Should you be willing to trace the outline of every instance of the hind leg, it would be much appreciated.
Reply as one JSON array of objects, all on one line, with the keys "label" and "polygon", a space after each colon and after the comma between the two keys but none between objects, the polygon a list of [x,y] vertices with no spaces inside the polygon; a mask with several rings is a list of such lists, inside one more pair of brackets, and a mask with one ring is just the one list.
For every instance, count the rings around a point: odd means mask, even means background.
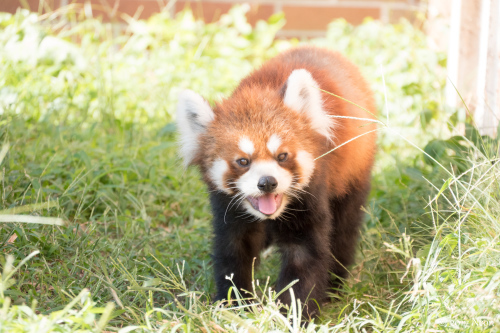
[{"label": "hind leg", "polygon": [[347,268],[354,262],[356,248],[359,236],[359,231],[364,215],[360,207],[365,204],[370,189],[369,185],[352,191],[348,194],[342,197],[331,200],[331,205],[333,216],[333,230],[331,234],[331,251],[334,258],[330,270],[337,278],[331,278],[331,287],[337,288],[342,281],[341,280],[347,278],[349,273]]}]

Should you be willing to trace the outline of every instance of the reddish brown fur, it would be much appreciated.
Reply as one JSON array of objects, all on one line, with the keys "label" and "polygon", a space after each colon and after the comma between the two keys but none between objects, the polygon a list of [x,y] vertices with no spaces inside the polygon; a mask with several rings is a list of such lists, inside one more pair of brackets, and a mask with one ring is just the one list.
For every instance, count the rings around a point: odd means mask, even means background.
[{"label": "reddish brown fur", "polygon": [[[325,297],[327,288],[336,284],[328,274],[332,273],[342,278],[348,277],[346,267],[353,262],[359,229],[363,216],[360,208],[365,203],[370,187],[370,175],[374,157],[376,136],[374,132],[360,137],[315,161],[314,172],[299,200],[290,200],[291,213],[288,219],[280,216],[274,220],[266,220],[261,223],[252,223],[253,219],[243,216],[237,206],[232,206],[234,191],[230,190],[231,195],[218,191],[208,175],[215,159],[221,158],[229,162],[229,170],[223,175],[226,188],[247,171],[236,164],[236,159],[248,156],[238,148],[238,141],[245,135],[254,143],[255,151],[251,158],[262,160],[275,159],[265,146],[271,135],[278,134],[283,142],[278,152],[285,151],[291,154],[290,159],[281,166],[294,175],[300,174],[301,162],[294,158],[298,150],[303,150],[317,157],[353,138],[376,129],[376,124],[365,121],[349,119],[336,119],[332,131],[334,135],[333,142],[311,128],[311,122],[306,113],[297,112],[286,106],[283,100],[287,80],[294,69],[306,69],[322,89],[357,104],[368,111],[322,91],[323,109],[331,115],[374,119],[375,107],[372,93],[357,68],[340,54],[328,50],[311,47],[301,47],[286,52],[269,61],[242,81],[231,97],[217,104],[214,110],[215,118],[198,138],[199,148],[192,164],[200,166],[205,181],[211,189],[210,197],[214,219],[214,250],[213,257],[218,300],[226,297],[228,288],[232,285],[225,277],[234,274],[233,282],[238,288],[251,290],[251,271],[254,258],[258,258],[261,250],[272,242],[276,243],[282,256],[282,266],[277,285],[279,290],[298,278],[298,283],[293,287],[296,297],[304,301],[308,298],[321,302]],[[290,303],[289,293],[283,293],[280,297],[284,303]],[[317,309],[315,301],[308,301],[309,311],[313,312]]]},{"label": "reddish brown fur", "polygon": [[[297,49],[283,53],[267,62],[261,67],[243,80],[230,98],[216,105],[214,111],[216,119],[209,127],[206,135],[202,136],[200,144],[201,148],[193,164],[200,165],[207,181],[206,172],[217,155],[228,161],[234,160],[235,155],[243,155],[235,144],[244,134],[255,141],[257,151],[263,154],[268,154],[265,144],[272,133],[282,134],[282,140],[290,145],[296,145],[299,141],[302,148],[316,157],[351,139],[377,128],[375,124],[369,124],[365,121],[337,118],[333,131],[334,135],[334,145],[330,144],[322,135],[311,131],[309,119],[304,115],[290,109],[283,104],[281,89],[294,69],[303,68],[309,71],[322,89],[356,103],[359,107],[322,91],[324,109],[331,115],[344,116],[374,119],[376,111],[372,92],[356,66],[339,53],[314,47],[301,47],[312,52],[309,59],[296,59],[293,55]],[[345,194],[350,184],[359,182],[366,183],[370,181],[370,172],[373,162],[375,151],[376,133],[369,133],[347,144],[322,158],[331,170],[326,181],[329,185],[330,193],[338,195]],[[230,172],[229,178],[238,177],[238,170],[234,169]],[[328,54],[328,61],[319,64],[316,59],[321,59]],[[322,54],[318,58],[315,53]],[[361,107],[371,112],[366,112]]]}]

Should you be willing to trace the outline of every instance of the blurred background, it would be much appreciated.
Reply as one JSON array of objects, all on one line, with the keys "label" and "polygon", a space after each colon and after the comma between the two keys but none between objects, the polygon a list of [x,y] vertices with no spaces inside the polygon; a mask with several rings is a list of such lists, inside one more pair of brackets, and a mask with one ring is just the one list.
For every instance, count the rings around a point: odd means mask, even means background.
[{"label": "blurred background", "polygon": [[[172,17],[187,9],[191,11],[195,19],[200,19],[207,23],[217,22],[223,14],[227,14],[233,5],[245,3],[250,6],[245,15],[247,20],[254,28],[258,20],[266,20],[274,14],[282,13],[287,21],[276,33],[276,38],[292,38],[305,39],[325,36],[329,23],[336,19],[344,19],[348,24],[358,25],[368,18],[377,20],[384,24],[397,23],[403,19],[424,32],[429,36],[429,48],[439,51],[447,52],[447,75],[449,79],[445,92],[446,104],[452,107],[460,106],[462,98],[474,113],[481,133],[495,135],[500,115],[500,67],[499,63],[500,53],[500,12],[498,0],[291,0],[255,0],[251,1],[225,0],[176,1],[171,0],[3,0],[0,4],[0,11],[14,13],[21,8],[42,14],[72,5],[77,8],[87,4],[93,16],[101,17],[104,22],[125,23],[128,17],[135,19],[148,19],[153,15],[165,11]],[[461,99],[456,91],[460,91]]]},{"label": "blurred background", "polygon": [[[118,19],[122,13],[136,18],[145,19],[157,12],[167,10],[172,16],[188,7],[192,9],[195,17],[200,18],[207,22],[215,22],[222,14],[226,14],[233,5],[244,3],[250,4],[250,10],[247,14],[248,21],[253,25],[258,20],[267,20],[272,14],[283,12],[288,21],[278,35],[285,37],[313,37],[324,36],[328,23],[337,18],[343,18],[353,24],[360,24],[367,16],[385,23],[397,23],[402,16],[414,22],[417,14],[425,11],[426,7],[420,0],[313,0],[291,1],[275,0],[257,1],[221,0],[185,1],[151,0],[93,0],[89,2],[108,20]],[[18,7],[29,8],[38,12],[40,0],[4,0],[0,6],[0,11],[14,12]],[[56,0],[46,0],[42,7],[53,9],[73,3],[82,3],[86,1]]]}]

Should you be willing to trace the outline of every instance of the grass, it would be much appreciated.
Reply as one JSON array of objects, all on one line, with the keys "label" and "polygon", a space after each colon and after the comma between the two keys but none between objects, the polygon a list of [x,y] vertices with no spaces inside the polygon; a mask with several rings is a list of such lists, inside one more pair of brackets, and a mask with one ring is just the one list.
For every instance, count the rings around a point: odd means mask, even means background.
[{"label": "grass", "polygon": [[[140,331],[145,332],[270,332],[277,331],[310,332],[415,332],[494,332],[499,330],[500,226],[498,140],[483,138],[469,126],[465,136],[453,137],[453,129],[459,122],[454,111],[443,108],[439,102],[443,85],[443,57],[426,49],[425,36],[406,23],[387,27],[369,20],[356,29],[341,21],[332,22],[327,37],[313,43],[333,45],[359,64],[375,89],[380,110],[388,110],[389,126],[381,132],[371,194],[356,263],[342,293],[332,295],[332,302],[324,305],[319,319],[305,326],[300,320],[300,302],[283,314],[273,290],[279,259],[274,251],[269,252],[255,275],[254,297],[251,306],[236,300],[229,308],[210,302],[214,291],[210,257],[211,241],[210,214],[206,190],[195,169],[184,170],[176,154],[175,128],[171,123],[178,87],[191,87],[215,101],[221,93],[228,93],[249,70],[293,42],[273,42],[274,33],[284,24],[278,16],[252,30],[244,19],[245,7],[238,7],[215,24],[207,25],[194,21],[189,11],[172,20],[165,12],[147,21],[130,20],[125,33],[116,34],[109,26],[72,7],[43,17],[20,12],[14,16],[0,15],[0,105],[1,168],[0,253],[2,275],[0,279],[0,332]],[[385,86],[377,63],[366,60],[366,54],[378,54],[384,66]],[[30,40],[40,41],[37,52],[6,52],[31,46]],[[47,43],[58,46],[59,54],[50,53]],[[379,120],[387,123],[384,111]]]}]

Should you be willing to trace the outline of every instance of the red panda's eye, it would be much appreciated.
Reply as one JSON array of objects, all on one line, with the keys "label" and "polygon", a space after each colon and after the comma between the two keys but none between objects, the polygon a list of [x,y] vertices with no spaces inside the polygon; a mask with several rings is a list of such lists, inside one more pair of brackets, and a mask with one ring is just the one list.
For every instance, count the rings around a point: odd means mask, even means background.
[{"label": "red panda's eye", "polygon": [[287,160],[288,156],[288,153],[282,153],[278,155],[278,160],[279,162],[283,162]]},{"label": "red panda's eye", "polygon": [[241,158],[236,161],[238,164],[239,165],[245,167],[249,165],[250,163],[250,161],[249,160],[245,158]]}]

